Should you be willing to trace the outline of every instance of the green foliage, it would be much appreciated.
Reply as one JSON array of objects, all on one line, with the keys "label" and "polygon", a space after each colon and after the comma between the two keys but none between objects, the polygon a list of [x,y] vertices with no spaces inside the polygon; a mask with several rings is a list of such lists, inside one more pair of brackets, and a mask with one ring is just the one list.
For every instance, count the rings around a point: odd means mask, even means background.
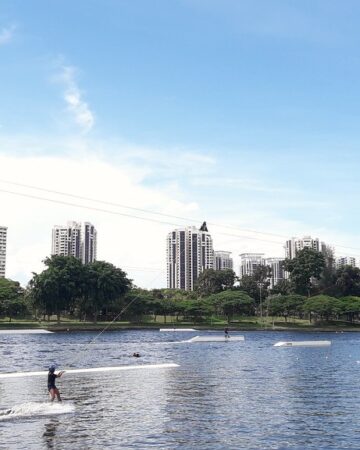
[{"label": "green foliage", "polygon": [[81,300],[79,304],[79,311],[86,314],[91,313],[96,322],[97,317],[100,312],[105,313],[115,300],[121,297],[128,292],[131,286],[131,281],[126,277],[126,273],[112,264],[104,261],[97,261],[83,266],[84,280],[87,282],[82,284],[82,291]]},{"label": "green foliage", "polygon": [[24,294],[24,290],[18,282],[8,279],[4,278],[0,278],[0,315],[9,317],[10,322],[12,317],[24,316],[28,314],[28,310],[27,306],[25,302]]},{"label": "green foliage", "polygon": [[212,294],[220,292],[227,289],[231,289],[235,283],[236,277],[234,271],[230,269],[218,271],[213,269],[207,269],[202,272],[199,276],[196,285],[195,289],[197,293],[200,297],[204,297]]},{"label": "green foliage", "polygon": [[249,296],[256,300],[257,305],[268,296],[268,288],[270,284],[269,278],[271,274],[271,268],[268,266],[258,266],[254,271],[253,276],[245,275],[241,278],[240,282],[240,286],[241,290],[247,292]]},{"label": "green foliage", "polygon": [[294,292],[294,287],[292,283],[288,280],[284,279],[281,279],[271,290],[271,294],[274,295],[278,294],[281,295],[288,295]]},{"label": "green foliage", "polygon": [[47,268],[39,274],[34,274],[29,283],[30,293],[29,297],[34,308],[42,314],[50,315],[55,314],[60,318],[61,313],[68,310],[74,306],[75,299],[81,296],[81,289],[84,284],[84,272],[82,262],[73,257],[57,256],[53,256],[50,258],[46,258],[44,262]]},{"label": "green foliage", "polygon": [[235,314],[242,315],[250,315],[254,314],[254,299],[252,298],[246,293],[239,290],[228,290],[215,294],[214,294],[207,298],[208,303],[212,306],[213,310],[218,314],[223,315],[227,317],[229,323],[231,319]]},{"label": "green foliage", "polygon": [[318,295],[313,297],[307,298],[304,303],[304,307],[303,308],[306,313],[312,314],[318,317],[322,320],[328,321],[332,318],[336,317],[342,313],[342,303],[339,299],[325,295]]},{"label": "green foliage", "polygon": [[336,290],[338,295],[343,296],[360,296],[360,269],[356,267],[348,266],[344,266],[346,267],[341,268],[336,271],[335,278],[335,284]]},{"label": "green foliage", "polygon": [[303,310],[304,300],[305,302],[306,297],[300,295],[294,294],[284,295],[272,296],[267,299],[268,314],[272,316],[280,316],[284,317],[286,322],[288,317],[300,316]]},{"label": "green foliage", "polygon": [[30,281],[28,294],[32,307],[41,314],[50,316],[55,313],[60,320],[60,314],[77,311],[80,316],[91,314],[95,320],[100,312],[107,313],[107,308],[113,305],[114,301],[122,296],[130,289],[131,281],[127,279],[125,272],[109,263],[101,261],[97,261],[91,264],[84,265],[75,257],[53,256],[44,261],[47,268],[39,274],[34,274]]},{"label": "green foliage", "polygon": [[321,252],[306,247],[298,252],[295,258],[291,259],[286,259],[284,265],[285,270],[290,273],[290,279],[293,284],[296,293],[309,296],[313,285],[312,279],[320,279],[321,274],[325,266],[325,259]]}]

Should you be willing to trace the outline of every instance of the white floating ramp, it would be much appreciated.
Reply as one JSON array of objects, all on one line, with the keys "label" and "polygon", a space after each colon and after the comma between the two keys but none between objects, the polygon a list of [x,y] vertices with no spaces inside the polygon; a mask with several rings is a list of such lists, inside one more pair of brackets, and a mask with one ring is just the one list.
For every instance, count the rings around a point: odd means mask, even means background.
[{"label": "white floating ramp", "polygon": [[223,336],[206,335],[204,336],[196,336],[185,342],[193,343],[196,342],[234,342],[243,341],[245,340],[244,336],[239,336],[241,335],[227,337]]},{"label": "white floating ramp", "polygon": [[198,331],[192,328],[160,328],[159,332],[193,332]]},{"label": "white floating ramp", "polygon": [[[65,371],[65,374],[89,373],[102,372],[120,371],[137,370],[162,369],[179,367],[179,365],[174,363],[165,363],[161,364],[134,365],[115,366],[105,367],[92,368],[76,369],[70,369]],[[3,373],[0,374],[0,378],[15,378],[37,376],[43,376],[45,377],[48,373],[48,371],[36,371],[34,372],[25,372]]]},{"label": "white floating ramp", "polygon": [[331,341],[327,340],[320,340],[318,341],[281,341],[274,344],[275,347],[324,347],[329,346],[331,345]]},{"label": "white floating ramp", "polygon": [[43,329],[7,329],[9,330],[3,329],[5,330],[0,330],[0,334],[46,334],[53,333],[53,332]]}]

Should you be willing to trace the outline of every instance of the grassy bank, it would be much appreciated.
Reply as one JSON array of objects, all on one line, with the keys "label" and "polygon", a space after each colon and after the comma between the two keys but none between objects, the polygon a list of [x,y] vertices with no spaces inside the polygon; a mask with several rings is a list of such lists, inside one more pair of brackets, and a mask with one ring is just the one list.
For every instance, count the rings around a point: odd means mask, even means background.
[{"label": "grassy bank", "polygon": [[247,331],[253,330],[282,331],[360,331],[360,324],[353,324],[341,321],[320,323],[311,323],[307,320],[293,319],[286,321],[282,317],[269,318],[249,317],[239,317],[234,320],[228,325],[224,319],[216,318],[205,322],[179,321],[177,323],[173,317],[166,317],[159,316],[156,321],[130,322],[131,321],[101,322],[86,322],[62,318],[59,324],[56,320],[45,321],[25,320],[13,319],[10,323],[9,319],[0,319],[0,330],[9,329],[34,329],[39,328],[51,331],[67,332],[76,331],[102,331],[106,326],[108,330],[141,329],[152,329],[180,327],[192,327],[198,329],[213,329],[223,330],[226,325],[232,330]]}]

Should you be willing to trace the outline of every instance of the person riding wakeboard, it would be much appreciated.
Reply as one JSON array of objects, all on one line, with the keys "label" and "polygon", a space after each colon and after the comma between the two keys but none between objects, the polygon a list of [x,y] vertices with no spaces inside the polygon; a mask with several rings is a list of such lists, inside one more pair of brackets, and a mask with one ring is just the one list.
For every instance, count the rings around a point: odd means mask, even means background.
[{"label": "person riding wakeboard", "polygon": [[55,369],[56,369],[55,365],[51,365],[49,368],[48,377],[48,389],[51,403],[52,402],[53,402],[56,396],[58,401],[61,402],[61,398],[60,393],[55,384],[55,382],[56,378],[60,378],[63,375],[64,371],[61,371],[57,374],[55,374]]}]

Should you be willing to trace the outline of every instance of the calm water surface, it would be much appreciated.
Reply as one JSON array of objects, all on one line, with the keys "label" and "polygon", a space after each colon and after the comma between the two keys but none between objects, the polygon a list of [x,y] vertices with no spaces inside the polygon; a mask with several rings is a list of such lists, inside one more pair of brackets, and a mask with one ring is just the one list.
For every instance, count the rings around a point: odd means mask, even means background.
[{"label": "calm water surface", "polygon": [[[245,332],[245,342],[223,343],[175,343],[193,337],[195,333],[161,333],[157,331],[104,332],[91,346],[86,344],[97,334],[93,333],[57,333],[46,335],[0,335],[0,372],[44,370],[54,360],[61,368],[117,366],[117,365],[174,362],[181,366],[177,368],[139,371],[80,374],[67,374],[57,383],[62,393],[64,413],[40,415],[30,408],[30,413],[0,421],[0,449],[7,449],[206,449],[360,449],[360,390],[359,383],[360,361],[360,333],[307,333]],[[46,377],[0,379],[0,410],[22,408],[29,402],[35,402],[38,408],[47,400]],[[312,339],[331,339],[331,348],[274,348],[273,343],[282,340],[307,340]],[[137,359],[130,357],[134,351],[141,352],[142,358]],[[44,404],[44,412],[52,407]]]}]

